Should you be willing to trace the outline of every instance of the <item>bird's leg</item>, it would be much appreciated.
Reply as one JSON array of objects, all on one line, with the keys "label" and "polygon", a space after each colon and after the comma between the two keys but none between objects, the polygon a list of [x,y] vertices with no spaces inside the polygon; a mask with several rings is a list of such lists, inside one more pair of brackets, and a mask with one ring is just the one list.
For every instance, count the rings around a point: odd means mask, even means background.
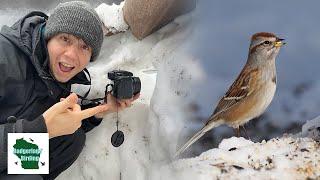
[{"label": "bird's leg", "polygon": [[235,130],[234,128],[234,131],[236,135],[236,137],[240,137],[240,128],[238,126]]},{"label": "bird's leg", "polygon": [[244,125],[242,127],[244,131],[245,135],[247,139],[251,140],[251,139],[248,135]]}]

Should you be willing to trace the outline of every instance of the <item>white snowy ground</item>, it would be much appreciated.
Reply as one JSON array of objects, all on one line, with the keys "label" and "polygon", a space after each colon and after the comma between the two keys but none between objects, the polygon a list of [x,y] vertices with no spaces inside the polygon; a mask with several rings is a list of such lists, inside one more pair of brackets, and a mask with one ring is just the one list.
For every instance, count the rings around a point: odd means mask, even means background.
[{"label": "white snowy ground", "polygon": [[160,168],[157,173],[151,178],[155,180],[166,179],[182,180],[185,179],[293,179],[318,179],[320,176],[320,116],[313,120],[309,121],[304,125],[300,134],[294,136],[285,135],[280,138],[275,138],[268,141],[263,141],[258,144],[246,139],[233,137],[228,139],[224,139],[220,144],[218,148],[213,149],[203,153],[199,156],[194,158],[179,160]]},{"label": "white snowy ground", "polygon": [[194,158],[178,160],[166,166],[161,167],[158,174],[154,174],[153,179],[157,180],[164,179],[181,180],[190,179],[308,179],[306,178],[315,179],[320,177],[320,147],[319,143],[310,138],[299,138],[285,137],[273,139],[259,143],[254,143],[251,141],[241,138],[231,137],[233,138],[225,139],[220,143],[219,147],[205,152],[199,156]]}]

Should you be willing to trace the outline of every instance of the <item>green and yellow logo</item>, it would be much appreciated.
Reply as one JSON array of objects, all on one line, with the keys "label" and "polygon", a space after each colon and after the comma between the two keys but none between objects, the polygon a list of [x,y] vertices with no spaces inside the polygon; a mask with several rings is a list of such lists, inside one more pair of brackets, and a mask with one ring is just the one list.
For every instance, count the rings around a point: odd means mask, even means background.
[{"label": "green and yellow logo", "polygon": [[49,174],[49,137],[48,133],[8,133],[7,150],[8,154],[7,161],[7,173],[10,174]]},{"label": "green and yellow logo", "polygon": [[[39,169],[39,159],[42,152],[42,148],[41,150],[38,145],[34,143],[30,143],[34,140],[30,139],[31,142],[28,142],[23,138],[20,139],[16,139],[16,143],[13,146],[13,153],[20,159],[21,163],[21,167],[24,169]],[[18,165],[18,163],[15,164]]]}]

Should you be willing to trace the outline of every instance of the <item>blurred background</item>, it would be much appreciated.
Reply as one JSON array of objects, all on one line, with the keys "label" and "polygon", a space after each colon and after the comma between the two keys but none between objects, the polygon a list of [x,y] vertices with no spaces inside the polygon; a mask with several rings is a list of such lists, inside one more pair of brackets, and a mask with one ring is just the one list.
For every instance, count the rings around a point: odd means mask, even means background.
[{"label": "blurred background", "polygon": [[[187,111],[195,113],[194,123],[186,124],[186,130],[190,131],[190,135],[201,128],[214,109],[218,101],[231,84],[241,70],[247,59],[250,38],[254,33],[263,31],[272,32],[282,38],[286,39],[287,44],[282,48],[276,61],[278,80],[277,91],[273,101],[266,112],[259,118],[245,125],[246,134],[243,129],[241,135],[254,141],[259,141],[280,136],[284,133],[298,133],[301,129],[301,125],[306,121],[319,115],[320,103],[320,74],[319,70],[320,64],[320,37],[319,12],[320,2],[315,0],[303,1],[296,0],[286,1],[271,0],[262,2],[249,0],[237,1],[225,1],[199,0],[196,9],[193,13],[194,36],[190,38],[192,42],[192,54],[199,63],[205,75],[196,85],[191,87],[194,98]],[[47,13],[60,2],[67,2],[55,0],[46,1],[42,0],[2,0],[0,8],[0,25],[10,25],[31,10],[41,10]],[[198,143],[198,147],[192,153],[196,155],[205,150],[216,146],[222,139],[235,135],[231,128],[223,126],[210,131]],[[109,4],[113,2],[118,3],[122,1],[90,0],[91,4],[96,7],[103,2]]]}]

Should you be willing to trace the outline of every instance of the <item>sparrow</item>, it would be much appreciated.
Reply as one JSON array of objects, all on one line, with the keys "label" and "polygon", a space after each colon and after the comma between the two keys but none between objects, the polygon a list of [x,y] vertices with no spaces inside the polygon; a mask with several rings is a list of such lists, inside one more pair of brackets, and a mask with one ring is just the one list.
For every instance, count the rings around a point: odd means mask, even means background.
[{"label": "sparrow", "polygon": [[259,116],[264,112],[271,102],[275,94],[277,81],[275,60],[280,50],[281,46],[285,44],[284,39],[278,38],[275,34],[266,32],[260,32],[253,35],[251,39],[251,43],[249,48],[249,52],[247,61],[241,72],[225,94],[220,100],[212,115],[208,119],[204,127],[199,131],[184,145],[176,152],[175,157],[182,153],[191,145],[212,128],[225,124],[234,128],[238,128],[250,120]]}]

